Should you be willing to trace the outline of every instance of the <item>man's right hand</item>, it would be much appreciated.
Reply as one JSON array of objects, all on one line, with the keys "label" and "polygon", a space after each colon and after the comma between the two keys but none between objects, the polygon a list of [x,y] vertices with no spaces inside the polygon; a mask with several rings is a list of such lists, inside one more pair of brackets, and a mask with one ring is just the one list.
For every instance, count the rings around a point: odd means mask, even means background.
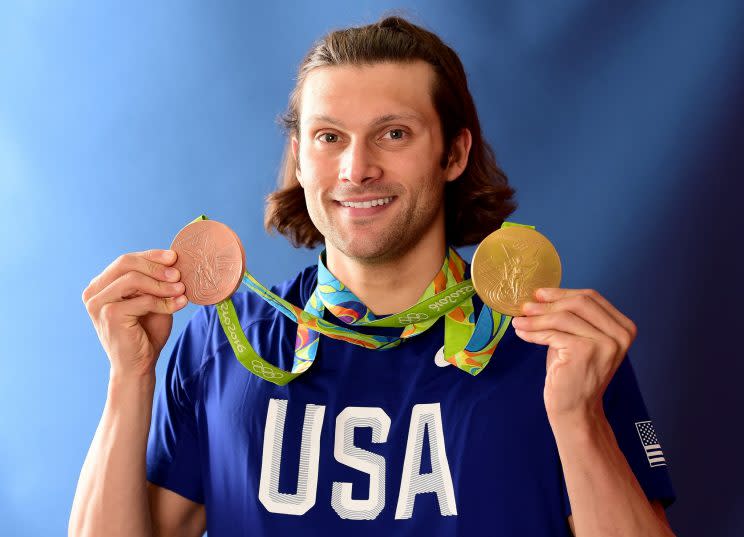
[{"label": "man's right hand", "polygon": [[[92,280],[82,293],[82,299],[110,361],[112,375],[133,376],[153,375],[156,361],[170,334],[173,320],[172,314],[186,306],[185,287],[180,280],[181,274],[172,266],[178,257],[174,251],[153,249],[145,251],[123,254]],[[175,274],[168,274],[166,270],[173,270]]]}]

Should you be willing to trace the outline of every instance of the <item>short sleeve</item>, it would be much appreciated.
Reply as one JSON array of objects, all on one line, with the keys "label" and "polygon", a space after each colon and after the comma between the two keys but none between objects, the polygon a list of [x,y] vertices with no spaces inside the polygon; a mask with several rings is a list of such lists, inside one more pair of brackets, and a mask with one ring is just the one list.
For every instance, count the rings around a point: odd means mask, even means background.
[{"label": "short sleeve", "polygon": [[[657,431],[645,405],[629,355],[625,357],[605,391],[604,402],[605,415],[612,428],[619,447],[625,456],[639,483],[650,501],[659,500],[665,508],[669,506],[677,499],[668,469],[667,458]],[[563,480],[564,508],[566,516],[572,514],[566,484]]]},{"label": "short sleeve", "polygon": [[154,401],[146,455],[146,475],[150,482],[173,491],[195,502],[204,503],[200,455],[195,412],[195,392],[208,337],[209,326],[207,308],[202,306],[193,315],[177,339],[167,363],[164,381]]}]

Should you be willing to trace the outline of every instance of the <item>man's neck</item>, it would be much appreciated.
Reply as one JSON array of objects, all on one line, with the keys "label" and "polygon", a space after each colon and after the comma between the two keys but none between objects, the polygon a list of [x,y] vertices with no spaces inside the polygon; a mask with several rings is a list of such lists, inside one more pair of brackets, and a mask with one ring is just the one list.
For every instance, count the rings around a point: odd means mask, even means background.
[{"label": "man's neck", "polygon": [[446,252],[444,237],[439,234],[430,234],[424,237],[401,256],[387,263],[369,264],[348,257],[328,244],[326,250],[326,265],[332,274],[345,285],[376,315],[386,315],[400,312],[415,305],[428,286],[442,267]]}]

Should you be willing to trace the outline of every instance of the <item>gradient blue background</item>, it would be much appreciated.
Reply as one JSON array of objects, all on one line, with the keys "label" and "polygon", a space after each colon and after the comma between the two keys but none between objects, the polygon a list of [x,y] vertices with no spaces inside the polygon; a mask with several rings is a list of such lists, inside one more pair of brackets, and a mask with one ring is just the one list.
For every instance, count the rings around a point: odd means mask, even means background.
[{"label": "gradient blue background", "polygon": [[[88,282],[121,253],[167,246],[180,227],[201,213],[229,224],[243,239],[251,272],[266,285],[286,279],[316,259],[317,251],[296,251],[281,237],[268,237],[262,229],[263,199],[273,188],[284,139],[275,119],[284,110],[299,61],[312,42],[330,29],[371,22],[386,10],[401,7],[409,17],[435,31],[462,56],[486,135],[517,192],[519,207],[510,219],[535,225],[554,242],[564,262],[564,287],[595,287],[640,327],[630,351],[679,496],[668,514],[679,535],[744,536],[742,433],[741,265],[737,261],[744,144],[744,13],[739,2],[618,2],[610,9],[602,2],[435,2],[220,2],[5,2],[0,5],[0,278],[4,286],[0,325],[0,534],[16,536],[64,535],[79,472],[105,403],[109,365],[80,297]],[[194,305],[175,315],[174,334],[181,330]],[[171,353],[173,334],[161,357]],[[470,260],[473,247],[461,251]]]}]

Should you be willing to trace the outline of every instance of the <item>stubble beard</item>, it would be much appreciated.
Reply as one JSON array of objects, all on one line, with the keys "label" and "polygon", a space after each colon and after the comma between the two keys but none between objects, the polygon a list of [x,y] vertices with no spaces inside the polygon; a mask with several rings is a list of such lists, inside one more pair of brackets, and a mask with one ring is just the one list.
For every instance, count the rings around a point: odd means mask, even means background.
[{"label": "stubble beard", "polygon": [[[349,258],[368,265],[378,265],[397,260],[413,248],[434,223],[443,202],[444,186],[437,185],[435,181],[431,181],[423,188],[428,189],[441,188],[439,195],[422,203],[411,204],[396,213],[395,217],[376,233],[365,234],[362,238],[352,229],[345,230],[328,212],[320,218],[321,222],[310,211],[311,218],[323,235],[328,243]],[[367,224],[360,219],[354,226],[362,230]],[[399,198],[393,203],[400,203],[403,201]],[[375,225],[371,218],[368,225]]]}]

